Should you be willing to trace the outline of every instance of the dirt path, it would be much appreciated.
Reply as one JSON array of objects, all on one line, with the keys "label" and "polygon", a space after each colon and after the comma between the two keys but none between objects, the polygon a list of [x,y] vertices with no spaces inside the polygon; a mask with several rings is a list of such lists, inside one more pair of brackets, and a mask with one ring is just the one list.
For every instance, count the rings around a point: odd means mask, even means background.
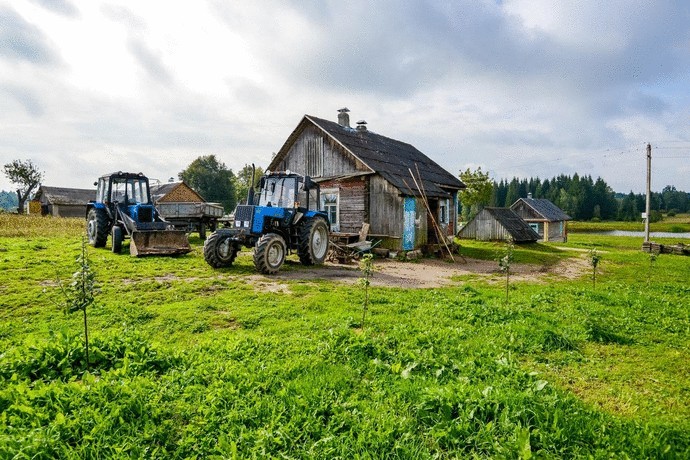
[{"label": "dirt path", "polygon": [[[387,259],[375,259],[375,271],[371,281],[373,286],[408,288],[430,288],[464,284],[468,278],[481,279],[491,282],[501,282],[504,276],[499,270],[497,262],[473,259],[467,259],[467,263],[428,259],[415,262],[403,262]],[[310,280],[323,279],[352,284],[362,277],[357,264],[346,265],[327,263],[322,266],[282,272],[269,278],[257,274],[252,277],[266,288],[275,283],[277,290],[284,290],[287,286],[280,281],[297,280]],[[569,258],[549,267],[539,265],[514,263],[511,267],[511,280],[518,281],[547,282],[555,278],[573,279],[585,275],[588,268],[586,260],[582,258]]]}]

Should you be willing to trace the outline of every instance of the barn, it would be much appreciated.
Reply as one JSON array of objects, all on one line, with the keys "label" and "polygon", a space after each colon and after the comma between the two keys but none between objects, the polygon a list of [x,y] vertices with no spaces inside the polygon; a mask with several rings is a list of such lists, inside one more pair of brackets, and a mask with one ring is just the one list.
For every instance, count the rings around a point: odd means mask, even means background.
[{"label": "barn", "polygon": [[466,187],[461,181],[410,144],[383,136],[369,130],[365,121],[358,122],[356,128],[350,127],[349,109],[340,109],[337,122],[305,114],[266,169],[273,171],[291,171],[312,177],[321,187],[321,208],[328,213],[332,231],[337,235],[357,235],[364,223],[370,223],[369,234],[381,240],[382,246],[395,250],[413,250],[438,242],[438,233],[450,239],[457,231],[457,193]]},{"label": "barn", "polygon": [[96,189],[82,189],[58,187],[46,186],[41,185],[29,204],[29,213],[34,213],[44,215],[51,215],[57,217],[77,217],[84,218],[86,215],[86,207],[89,200],[94,200],[96,196]]},{"label": "barn", "polygon": [[516,243],[522,243],[535,242],[541,238],[526,221],[524,221],[519,215],[509,208],[485,207],[461,229],[458,234],[458,238],[473,239],[484,241],[510,241]]},{"label": "barn", "polygon": [[513,210],[536,231],[544,242],[567,242],[567,222],[572,219],[557,206],[547,199],[535,199],[529,194],[527,198],[520,198],[509,207]]}]

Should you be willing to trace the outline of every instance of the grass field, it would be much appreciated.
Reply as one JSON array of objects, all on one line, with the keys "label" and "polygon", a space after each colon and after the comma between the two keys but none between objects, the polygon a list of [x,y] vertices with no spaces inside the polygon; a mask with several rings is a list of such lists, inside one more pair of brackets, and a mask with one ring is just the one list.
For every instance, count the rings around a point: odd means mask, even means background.
[{"label": "grass field", "polygon": [[[95,305],[88,309],[93,369],[85,373],[82,316],[63,312],[57,278],[69,283],[80,249],[84,221],[0,215],[0,458],[581,458],[690,458],[690,257],[663,255],[654,260],[640,251],[641,240],[572,233],[568,243],[516,247],[515,263],[552,264],[586,256],[593,247],[602,255],[595,288],[587,274],[576,280],[512,283],[508,303],[503,285],[475,279],[456,286],[436,289],[372,288],[366,327],[361,328],[363,292],[360,287],[323,280],[281,281],[287,288],[276,292],[264,278],[256,276],[248,252],[241,253],[232,269],[212,270],[203,260],[200,240],[192,238],[193,253],[177,258],[135,258],[89,247],[90,264],[99,284]],[[492,243],[462,242],[466,257],[494,259],[503,247]],[[306,273],[311,269],[290,263],[285,270]]]}]

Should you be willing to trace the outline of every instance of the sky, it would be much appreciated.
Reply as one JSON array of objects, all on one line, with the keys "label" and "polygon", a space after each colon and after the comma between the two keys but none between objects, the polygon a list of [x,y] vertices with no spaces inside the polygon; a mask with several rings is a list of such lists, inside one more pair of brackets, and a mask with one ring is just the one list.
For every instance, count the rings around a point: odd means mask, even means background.
[{"label": "sky", "polygon": [[[332,1],[114,0],[0,0],[0,164],[30,158],[45,174],[44,185],[89,188],[99,175],[120,170],[139,171],[162,182],[174,177],[200,155],[214,155],[235,172],[250,162],[265,168],[305,114],[337,121],[337,109],[348,106],[352,122],[366,120],[370,131],[410,143],[452,173],[480,167],[495,180],[577,174],[603,178],[616,192],[645,191],[647,142],[652,146],[652,190],[660,190],[668,184],[690,192],[690,2],[680,1],[463,0],[447,1]],[[3,174],[0,190],[14,189]]]}]

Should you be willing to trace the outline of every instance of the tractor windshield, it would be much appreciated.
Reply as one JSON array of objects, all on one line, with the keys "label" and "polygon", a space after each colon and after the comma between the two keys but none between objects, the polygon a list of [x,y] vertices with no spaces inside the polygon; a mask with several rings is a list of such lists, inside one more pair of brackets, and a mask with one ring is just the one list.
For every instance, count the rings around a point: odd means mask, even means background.
[{"label": "tractor windshield", "polygon": [[145,179],[119,179],[119,178],[112,181],[111,201],[123,204],[130,205],[141,203],[147,204],[149,201],[147,183]]},{"label": "tractor windshield", "polygon": [[296,191],[296,177],[270,177],[265,180],[259,200],[259,206],[270,206],[287,208],[291,208],[295,207]]}]

